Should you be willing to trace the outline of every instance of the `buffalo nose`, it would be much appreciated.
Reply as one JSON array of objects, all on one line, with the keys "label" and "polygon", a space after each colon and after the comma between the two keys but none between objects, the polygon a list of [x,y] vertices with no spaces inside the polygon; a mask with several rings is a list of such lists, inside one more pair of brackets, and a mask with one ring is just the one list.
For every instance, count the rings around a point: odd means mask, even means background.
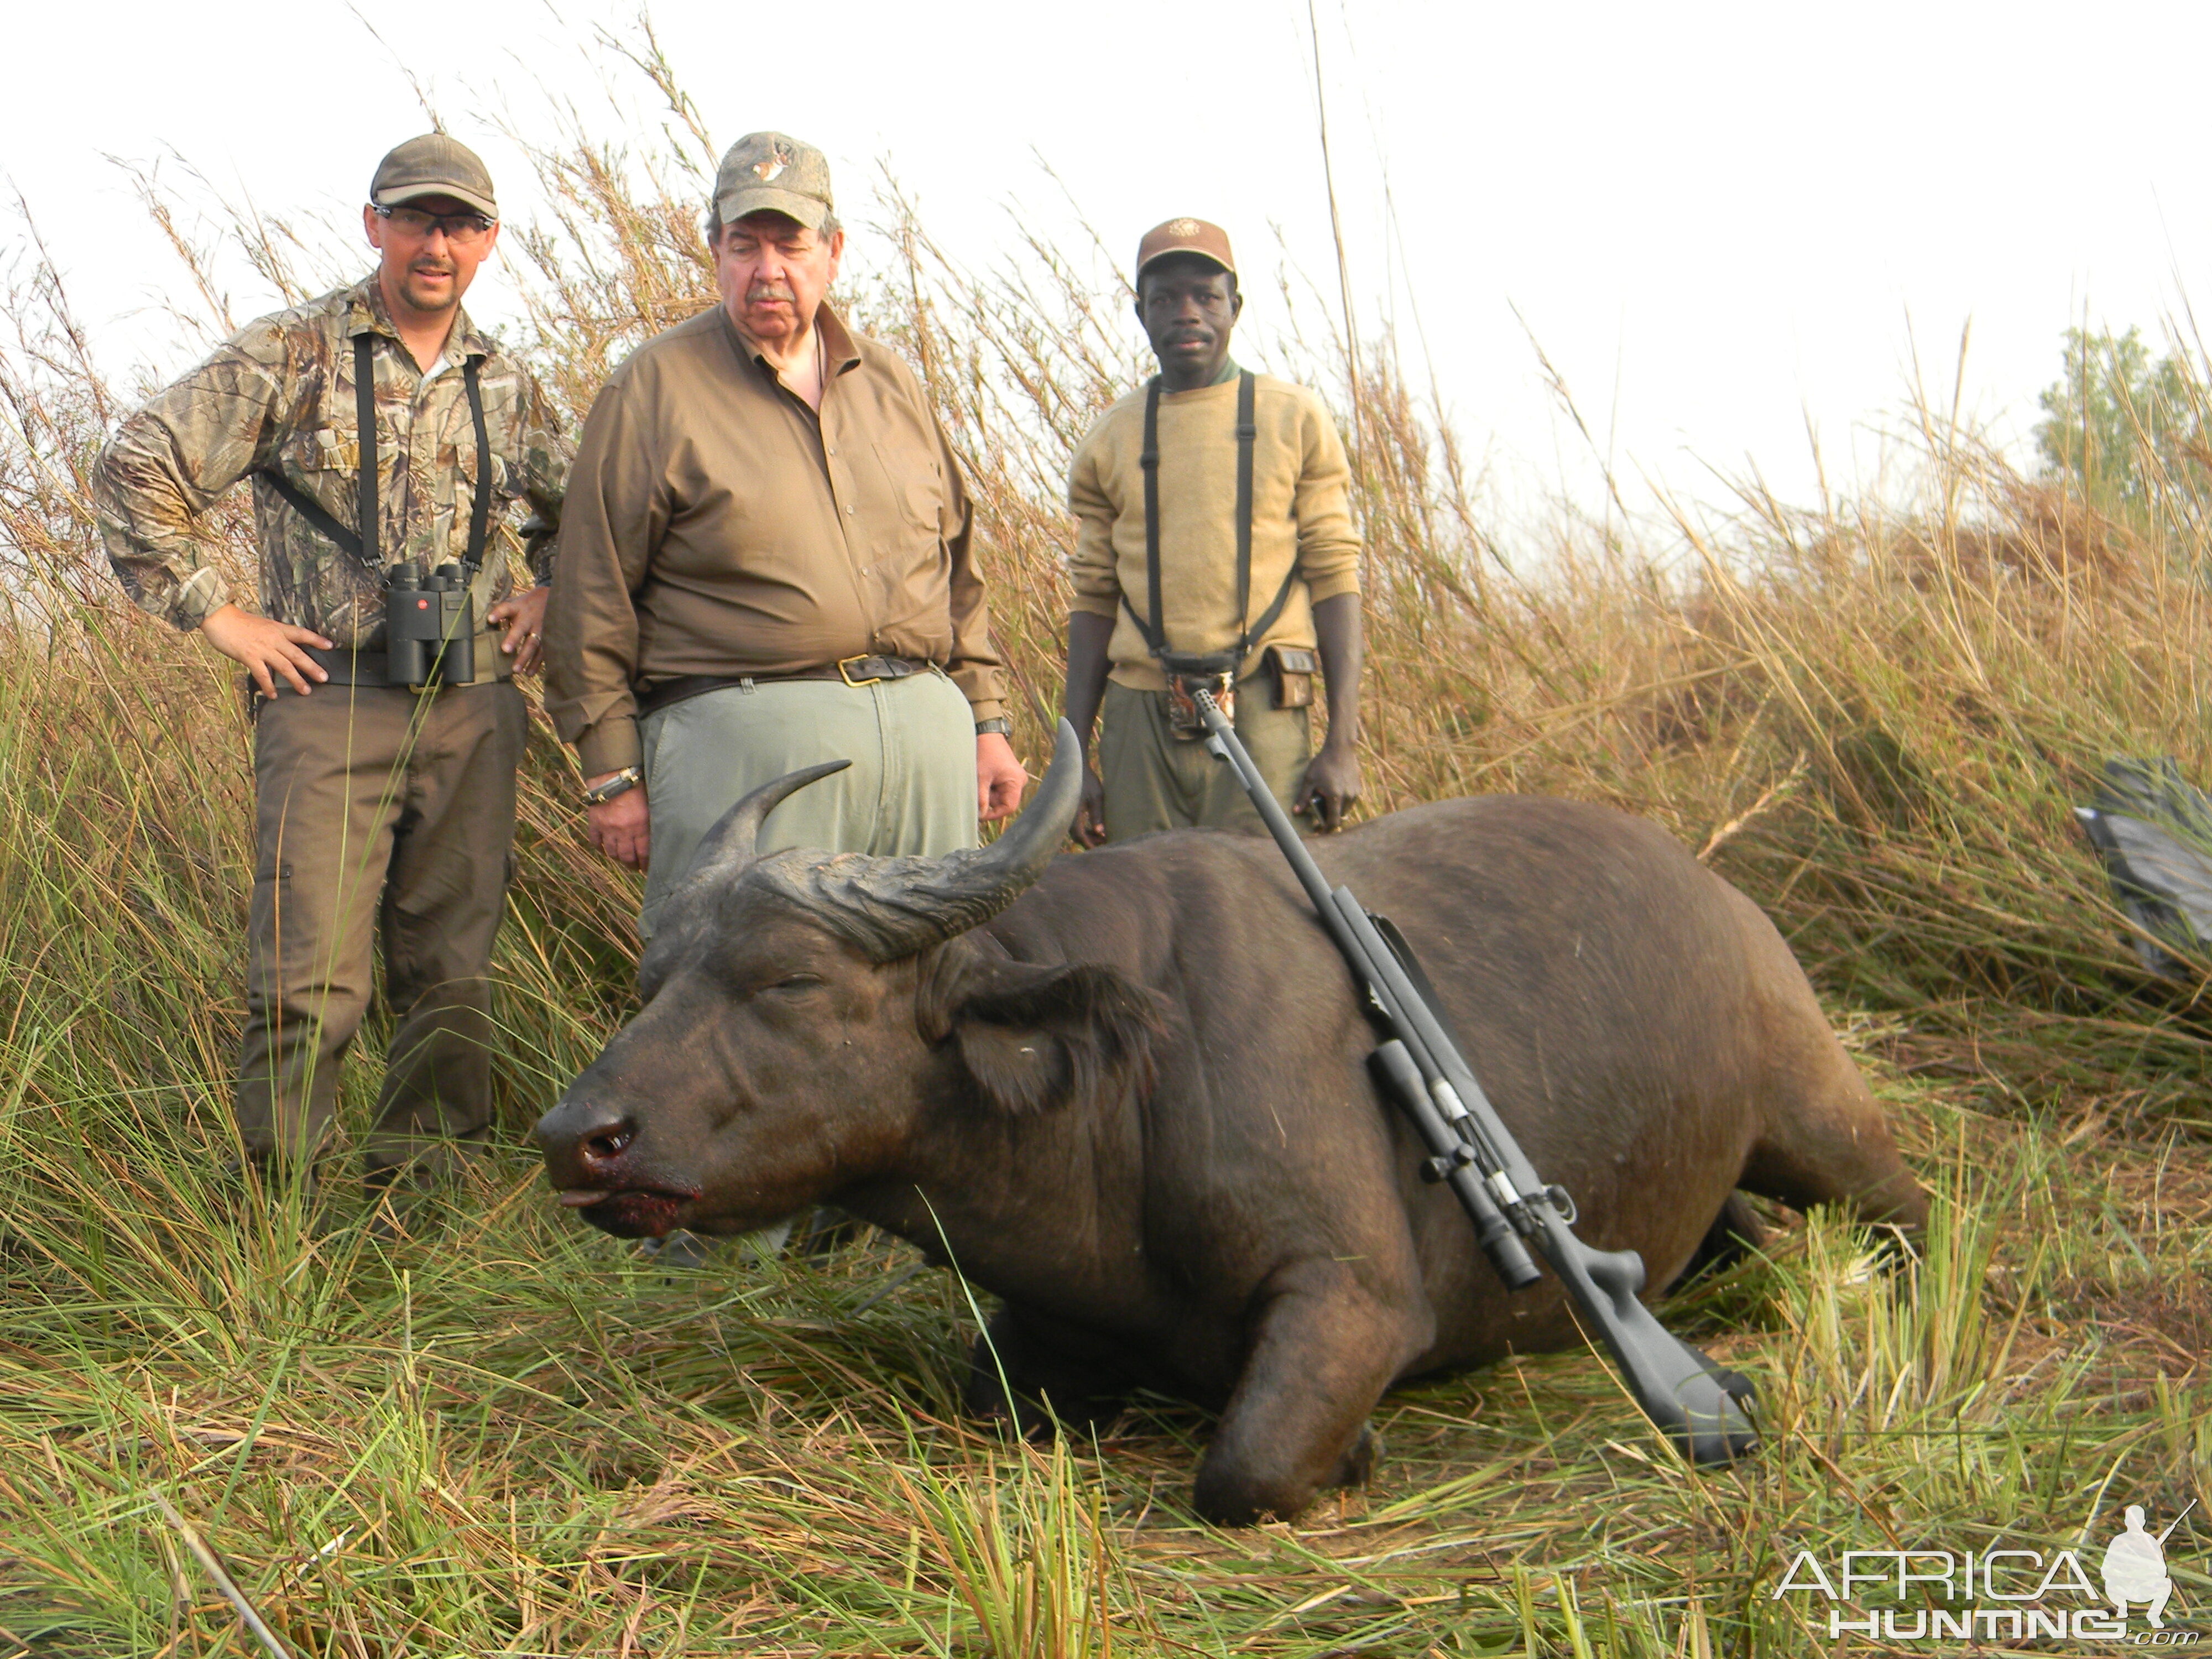
[{"label": "buffalo nose", "polygon": [[556,1185],[585,1185],[605,1177],[635,1139],[635,1120],[618,1108],[594,1101],[570,1101],[562,1103],[542,1117],[534,1132]]}]

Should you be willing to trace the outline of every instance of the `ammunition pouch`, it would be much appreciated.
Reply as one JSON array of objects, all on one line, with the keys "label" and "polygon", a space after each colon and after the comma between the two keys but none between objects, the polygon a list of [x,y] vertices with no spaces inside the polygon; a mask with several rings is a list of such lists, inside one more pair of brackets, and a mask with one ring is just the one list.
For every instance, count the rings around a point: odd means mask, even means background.
[{"label": "ammunition pouch", "polygon": [[1262,665],[1273,684],[1273,707],[1279,710],[1309,708],[1314,701],[1314,677],[1319,667],[1317,653],[1313,650],[1271,645],[1263,654]]}]

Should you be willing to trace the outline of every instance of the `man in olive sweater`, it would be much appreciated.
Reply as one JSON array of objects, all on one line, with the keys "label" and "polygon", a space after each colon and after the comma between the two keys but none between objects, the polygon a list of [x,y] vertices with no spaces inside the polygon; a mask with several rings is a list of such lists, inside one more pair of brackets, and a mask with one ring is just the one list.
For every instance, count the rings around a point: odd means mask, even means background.
[{"label": "man in olive sweater", "polygon": [[[1206,222],[1178,217],[1154,228],[1139,244],[1136,309],[1160,364],[1159,376],[1108,410],[1079,446],[1071,466],[1070,501],[1078,520],[1065,708],[1086,746],[1086,781],[1076,833],[1091,846],[1171,827],[1210,826],[1265,832],[1236,779],[1172,714],[1166,659],[1209,656],[1235,684],[1234,726],[1280,801],[1334,831],[1360,792],[1356,744],[1362,641],[1358,592],[1359,538],[1350,519],[1346,456],[1325,405],[1307,388],[1238,370],[1228,349],[1242,301],[1227,234]],[[1319,755],[1312,755],[1307,720],[1316,666],[1327,684],[1329,730]],[[1088,764],[1092,726],[1103,705],[1096,768]]]}]

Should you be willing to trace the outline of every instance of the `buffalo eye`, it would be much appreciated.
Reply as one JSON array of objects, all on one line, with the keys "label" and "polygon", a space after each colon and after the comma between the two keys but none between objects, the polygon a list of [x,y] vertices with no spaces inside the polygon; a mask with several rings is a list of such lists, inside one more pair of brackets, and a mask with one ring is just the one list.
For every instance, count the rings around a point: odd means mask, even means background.
[{"label": "buffalo eye", "polygon": [[765,988],[780,991],[794,992],[820,988],[826,982],[818,975],[806,973],[789,975],[772,983]]}]

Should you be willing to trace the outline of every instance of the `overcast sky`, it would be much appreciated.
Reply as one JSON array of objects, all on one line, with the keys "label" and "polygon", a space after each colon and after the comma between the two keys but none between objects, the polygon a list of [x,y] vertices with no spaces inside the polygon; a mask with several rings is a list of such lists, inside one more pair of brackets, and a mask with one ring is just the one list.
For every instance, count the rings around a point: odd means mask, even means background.
[{"label": "overcast sky", "polygon": [[[1759,470],[1788,494],[1810,495],[1809,425],[1837,477],[1871,465],[1865,431],[1904,398],[1913,348],[1947,398],[1963,326],[1972,320],[1967,407],[2023,444],[2069,319],[2160,326],[2212,256],[2203,127],[2185,74],[2212,56],[2212,6],[2009,3],[1440,5],[1431,0],[1314,0],[1353,286],[1370,320],[1395,315],[1407,356],[1427,358],[1467,440],[1521,485],[1589,475],[1542,384],[1529,334],[1547,351],[1624,470],[1709,491],[1706,469]],[[1231,229],[1247,266],[1273,264],[1278,231],[1306,276],[1334,288],[1305,0],[1124,0],[1111,8],[854,0],[819,8],[660,0],[653,21],[718,142],[775,126],[822,144],[848,198],[887,160],[945,241],[981,264],[1011,239],[1009,210],[1059,228],[1067,214],[1039,158],[1117,249],[1174,213],[1213,217]],[[593,0],[451,0],[441,7],[368,8],[388,46],[339,0],[234,0],[210,8],[122,3],[10,7],[11,90],[0,105],[0,167],[30,204],[110,356],[181,367],[185,344],[155,324],[147,302],[174,274],[109,156],[143,161],[173,154],[267,208],[356,213],[377,155],[425,124],[398,60],[428,83],[447,123],[491,161],[510,220],[530,212],[525,169],[480,110],[495,98],[524,125],[547,94],[600,103],[611,59],[587,48],[595,28],[632,33],[638,8]],[[501,276],[482,277],[471,308],[499,318]],[[1249,282],[1258,317],[1277,307],[1270,283]],[[233,296],[247,314],[263,300],[241,281]]]}]

